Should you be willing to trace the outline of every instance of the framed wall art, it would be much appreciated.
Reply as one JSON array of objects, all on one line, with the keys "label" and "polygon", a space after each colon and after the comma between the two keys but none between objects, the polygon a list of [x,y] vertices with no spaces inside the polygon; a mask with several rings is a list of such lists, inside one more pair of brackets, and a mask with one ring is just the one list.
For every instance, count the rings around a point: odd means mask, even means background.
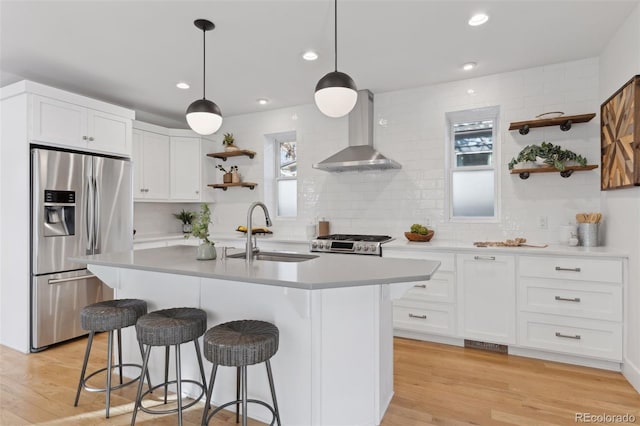
[{"label": "framed wall art", "polygon": [[640,185],[640,75],[636,75],[624,85],[602,104],[600,113],[601,123],[601,190],[616,189]]}]

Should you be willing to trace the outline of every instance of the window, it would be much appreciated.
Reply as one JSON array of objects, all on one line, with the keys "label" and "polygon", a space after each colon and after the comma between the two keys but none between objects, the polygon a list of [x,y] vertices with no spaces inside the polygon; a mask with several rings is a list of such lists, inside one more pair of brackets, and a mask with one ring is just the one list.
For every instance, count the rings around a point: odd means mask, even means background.
[{"label": "window", "polygon": [[497,127],[498,107],[486,108],[447,113],[447,118],[449,133],[447,152],[447,160],[449,199],[449,218],[453,221],[496,221],[498,217],[498,202],[499,198],[498,183],[498,171],[499,165],[497,151]]},{"label": "window", "polygon": [[276,138],[276,186],[277,216],[282,217],[293,217],[297,216],[297,162],[296,141],[278,141]]}]

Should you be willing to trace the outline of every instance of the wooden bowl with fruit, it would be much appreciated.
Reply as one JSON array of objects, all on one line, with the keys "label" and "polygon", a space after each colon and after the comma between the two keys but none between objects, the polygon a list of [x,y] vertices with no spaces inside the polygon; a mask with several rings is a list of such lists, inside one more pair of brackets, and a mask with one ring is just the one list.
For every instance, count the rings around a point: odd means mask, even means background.
[{"label": "wooden bowl with fruit", "polygon": [[404,234],[406,238],[410,241],[417,242],[427,242],[431,240],[434,234],[434,230],[430,230],[425,226],[418,224],[412,224],[410,232],[405,232]]}]

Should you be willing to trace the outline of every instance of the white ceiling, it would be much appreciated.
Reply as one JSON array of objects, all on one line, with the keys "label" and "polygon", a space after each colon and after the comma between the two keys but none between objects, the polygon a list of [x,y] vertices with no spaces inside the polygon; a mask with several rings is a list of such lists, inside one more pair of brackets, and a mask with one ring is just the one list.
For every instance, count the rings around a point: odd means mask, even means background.
[{"label": "white ceiling", "polygon": [[[217,29],[207,33],[207,97],[219,105],[224,115],[228,116],[313,102],[314,85],[326,73],[333,70],[333,0],[135,1],[14,1],[0,0],[0,86],[25,78],[135,109],[139,119],[162,125],[187,128],[184,113],[188,105],[202,96],[202,32],[192,24],[196,18],[213,20]],[[338,69],[352,76],[359,88],[378,93],[596,56],[640,0],[572,1],[467,1],[339,0],[338,5]],[[479,10],[490,14],[490,21],[482,27],[468,27],[467,20]],[[301,54],[305,49],[315,49],[321,56],[316,62],[302,61]],[[459,69],[467,61],[478,62],[478,67],[469,73]],[[189,81],[191,89],[184,91],[174,87],[178,81]],[[269,105],[258,106],[257,98],[269,98]]]}]

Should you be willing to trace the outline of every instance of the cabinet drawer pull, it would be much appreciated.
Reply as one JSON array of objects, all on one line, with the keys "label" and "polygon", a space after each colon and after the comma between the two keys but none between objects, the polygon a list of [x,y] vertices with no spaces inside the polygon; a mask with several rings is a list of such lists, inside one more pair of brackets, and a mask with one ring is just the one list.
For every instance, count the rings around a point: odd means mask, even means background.
[{"label": "cabinet drawer pull", "polygon": [[578,297],[572,298],[567,298],[559,296],[555,296],[555,300],[560,301],[576,302],[580,302],[582,300]]},{"label": "cabinet drawer pull", "polygon": [[494,261],[496,259],[495,256],[474,256],[474,259],[477,260],[485,260]]},{"label": "cabinet drawer pull", "polygon": [[426,320],[427,318],[426,314],[424,315],[417,315],[410,313],[407,315],[411,318],[420,319]]},{"label": "cabinet drawer pull", "polygon": [[555,336],[557,337],[573,339],[578,340],[582,339],[580,335],[573,335],[573,336],[560,333],[561,332],[555,332]]},{"label": "cabinet drawer pull", "polygon": [[89,137],[88,140],[89,141],[94,141],[94,138],[93,137]]},{"label": "cabinet drawer pull", "polygon": [[574,268],[565,268],[557,266],[555,268],[556,271],[565,271],[576,272],[580,272],[581,270],[582,269],[578,267]]},{"label": "cabinet drawer pull", "polygon": [[86,135],[81,138],[86,141],[88,138]]},{"label": "cabinet drawer pull", "polygon": [[425,284],[417,284],[419,285],[414,285],[415,288],[421,288],[426,289],[427,285]]}]

